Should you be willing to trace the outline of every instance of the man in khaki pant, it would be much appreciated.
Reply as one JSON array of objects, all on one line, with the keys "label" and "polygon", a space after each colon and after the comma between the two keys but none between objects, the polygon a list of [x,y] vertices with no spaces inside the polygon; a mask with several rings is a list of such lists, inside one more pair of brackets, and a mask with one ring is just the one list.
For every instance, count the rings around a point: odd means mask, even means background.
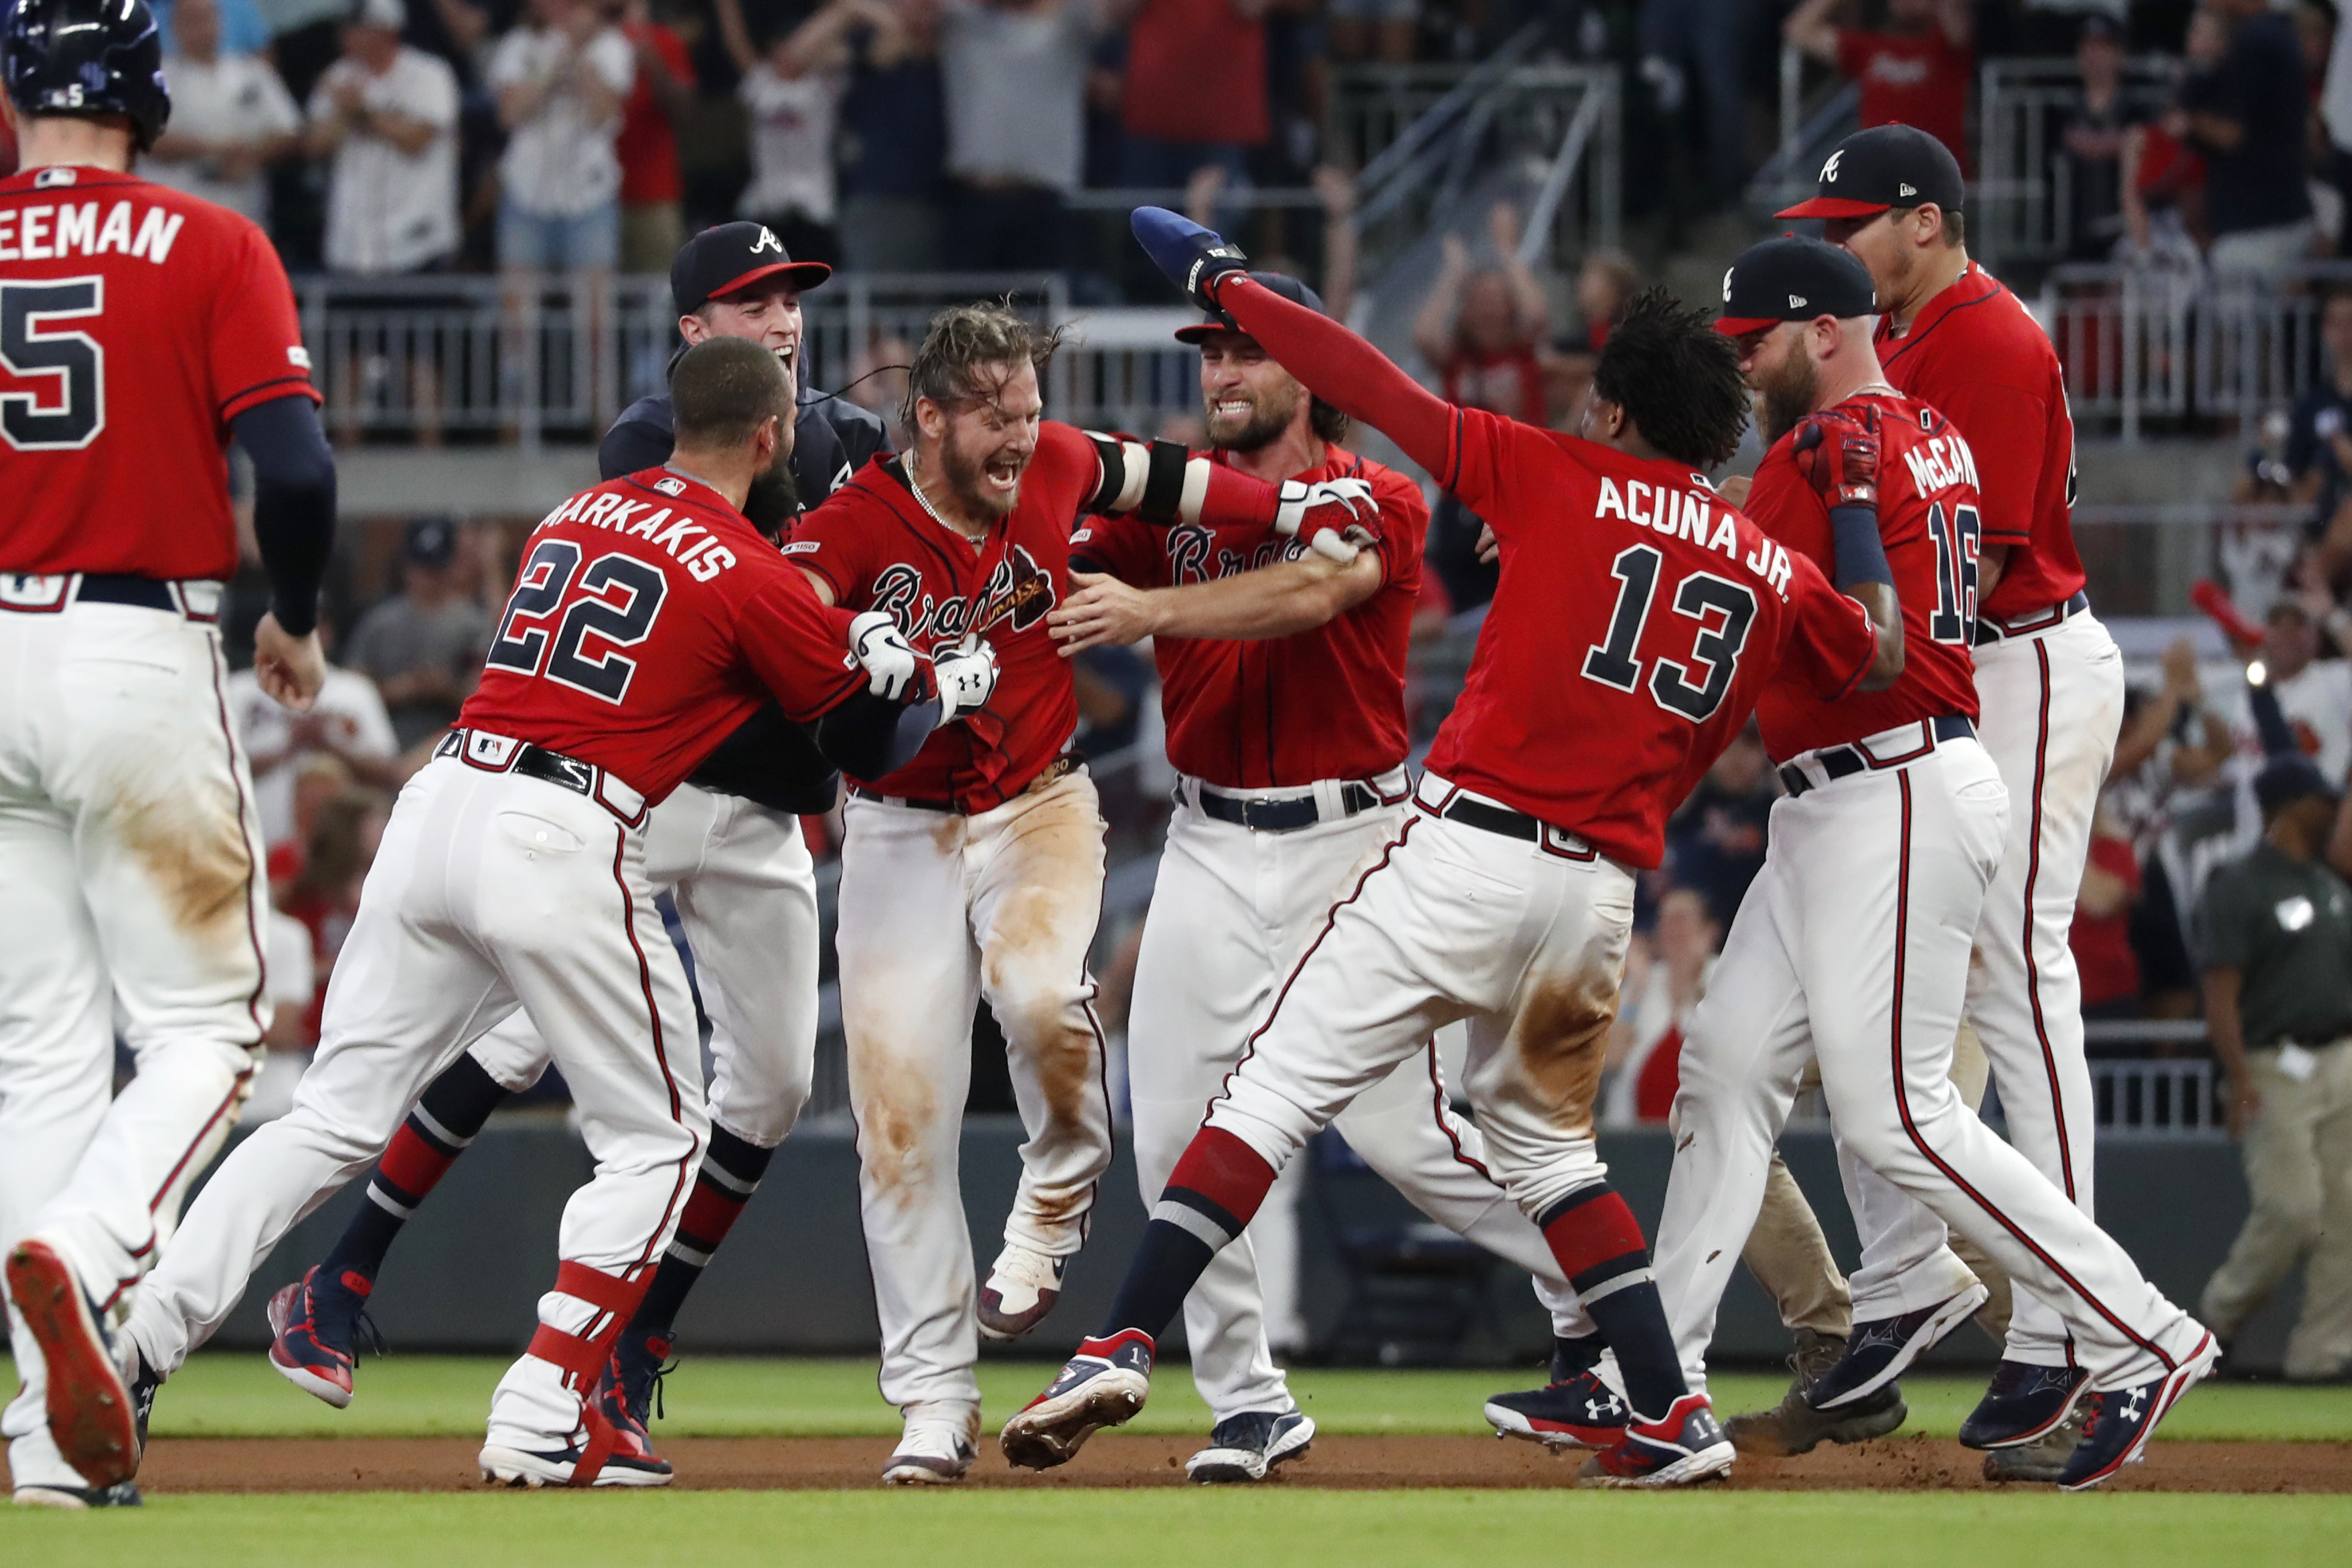
[{"label": "man in khaki pant", "polygon": [[2200,952],[2210,1038],[2230,1080],[2229,1127],[2242,1142],[2252,1209],[2227,1258],[2205,1287],[2200,1315],[2226,1343],[2299,1261],[2308,1258],[2301,1314],[2287,1343],[2284,1370],[2290,1380],[2330,1379],[2352,1373],[2352,892],[2322,858],[2339,798],[2311,762],[2293,755],[2271,763],[2255,784],[2264,824],[2263,840],[2247,857],[2212,873],[2200,910]]}]

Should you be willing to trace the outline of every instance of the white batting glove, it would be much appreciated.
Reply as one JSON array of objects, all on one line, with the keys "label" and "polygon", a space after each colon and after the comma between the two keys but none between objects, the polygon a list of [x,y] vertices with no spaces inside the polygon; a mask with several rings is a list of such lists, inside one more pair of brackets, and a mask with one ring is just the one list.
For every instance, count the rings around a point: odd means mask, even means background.
[{"label": "white batting glove", "polygon": [[1282,483],[1273,527],[1278,535],[1300,539],[1315,552],[1343,564],[1354,560],[1361,546],[1378,539],[1373,525],[1379,510],[1370,483],[1360,479],[1345,478],[1307,483],[1292,479]]},{"label": "white batting glove", "polygon": [[903,700],[914,683],[919,670],[919,658],[898,630],[894,618],[887,612],[866,611],[853,617],[848,629],[849,644],[855,657],[869,676],[869,693],[892,700]]},{"label": "white batting glove", "polygon": [[941,708],[941,725],[982,710],[992,693],[999,675],[998,655],[992,644],[978,633],[970,634],[950,652],[934,655],[932,666]]}]

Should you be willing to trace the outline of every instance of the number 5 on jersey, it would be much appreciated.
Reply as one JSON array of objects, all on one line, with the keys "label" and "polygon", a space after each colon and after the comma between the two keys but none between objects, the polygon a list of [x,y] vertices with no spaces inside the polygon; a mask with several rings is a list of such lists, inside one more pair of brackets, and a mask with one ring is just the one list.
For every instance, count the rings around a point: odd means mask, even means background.
[{"label": "number 5 on jersey", "polygon": [[[582,569],[583,551],[573,541],[550,538],[535,547],[523,566],[487,658],[487,664],[551,680],[620,706],[638,665],[616,650],[643,644],[651,634],[668,587],[662,570],[623,552],[605,552]],[[600,644],[591,658],[583,646],[593,636]],[[576,584],[580,595],[565,605]]]}]

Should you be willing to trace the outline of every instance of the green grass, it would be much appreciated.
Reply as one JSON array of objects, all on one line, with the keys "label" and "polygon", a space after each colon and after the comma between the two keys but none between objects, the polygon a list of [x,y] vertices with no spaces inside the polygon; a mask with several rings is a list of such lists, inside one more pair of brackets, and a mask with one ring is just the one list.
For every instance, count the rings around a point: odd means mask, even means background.
[{"label": "green grass", "polygon": [[[153,1428],[158,1436],[467,1436],[479,1432],[491,1390],[507,1363],[497,1359],[398,1355],[362,1362],[354,1405],[338,1413],[286,1384],[254,1352],[201,1354],[171,1381],[157,1401]],[[668,1381],[660,1436],[891,1436],[898,1431],[898,1415],[880,1400],[871,1360],[782,1360],[689,1356]],[[1336,1434],[1409,1435],[1479,1432],[1478,1406],[1490,1393],[1532,1383],[1534,1373],[1502,1370],[1391,1371],[1307,1368],[1292,1373],[1293,1392],[1322,1429]],[[2352,1441],[2352,1390],[2219,1382],[2201,1386],[2166,1421],[2161,1437]],[[1950,1436],[1982,1389],[1979,1378],[1922,1377],[1905,1380],[1913,1432]],[[1205,1432],[1210,1420],[1183,1368],[1172,1365],[1154,1382],[1153,1398],[1132,1429],[1170,1435]],[[1033,1395],[1051,1372],[1045,1363],[989,1361],[979,1369],[987,1415],[1001,1420]],[[1711,1383],[1718,1409],[1734,1412],[1776,1402],[1786,1384],[1781,1376],[1728,1373]],[[0,1360],[0,1387],[14,1384],[13,1372]]]},{"label": "green grass", "polygon": [[992,1565],[1346,1564],[1350,1568],[1545,1562],[1582,1565],[1716,1563],[1745,1568],[1953,1568],[2129,1561],[2133,1568],[2210,1568],[2217,1563],[2259,1563],[2269,1568],[2341,1563],[2352,1531],[2352,1500],[2317,1497],[1793,1494],[1617,1495],[1572,1492],[1168,1492],[447,1495],[160,1499],[136,1513],[63,1515],[0,1509],[0,1562],[50,1565],[350,1568],[706,1563],[823,1563],[827,1568]]}]

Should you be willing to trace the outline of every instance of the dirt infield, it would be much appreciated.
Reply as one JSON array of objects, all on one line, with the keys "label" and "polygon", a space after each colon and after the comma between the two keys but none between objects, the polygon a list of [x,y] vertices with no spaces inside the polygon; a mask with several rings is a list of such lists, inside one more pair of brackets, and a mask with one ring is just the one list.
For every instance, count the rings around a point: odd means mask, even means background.
[{"label": "dirt infield", "polygon": [[[151,1493],[316,1493],[373,1490],[454,1491],[478,1488],[476,1439],[158,1439],[149,1452],[139,1480]],[[1580,1454],[1552,1458],[1530,1444],[1469,1436],[1323,1436],[1308,1455],[1277,1472],[1284,1485],[1327,1489],[1423,1488],[1526,1489],[1571,1485]],[[2352,1493],[2352,1443],[2180,1442],[2157,1443],[2145,1464],[2128,1468],[2107,1489],[2219,1493]],[[875,1486],[890,1444],[880,1438],[700,1438],[664,1442],[660,1451],[676,1465],[680,1488],[760,1489],[866,1489]],[[1743,1459],[1727,1484],[1735,1489],[1997,1490],[1981,1479],[1981,1456],[1947,1441],[1922,1436],[1822,1451],[1788,1460]],[[989,1450],[964,1484],[986,1488],[1130,1488],[1185,1485],[1183,1460],[1196,1445],[1190,1439],[1116,1435],[1097,1437],[1071,1467],[1042,1474],[1013,1470]]]}]

